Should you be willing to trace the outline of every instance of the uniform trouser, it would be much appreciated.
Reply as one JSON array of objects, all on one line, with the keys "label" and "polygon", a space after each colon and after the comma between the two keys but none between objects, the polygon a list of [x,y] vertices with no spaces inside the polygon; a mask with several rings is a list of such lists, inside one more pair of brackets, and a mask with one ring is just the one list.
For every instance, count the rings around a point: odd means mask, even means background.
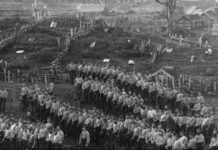
[{"label": "uniform trouser", "polygon": [[53,150],[62,150],[62,144],[54,143],[52,145]]},{"label": "uniform trouser", "polygon": [[3,98],[0,98],[0,113],[3,112]]},{"label": "uniform trouser", "polygon": [[4,132],[2,131],[0,131],[0,140],[1,142],[4,136]]},{"label": "uniform trouser", "polygon": [[47,141],[45,142],[46,144],[46,149],[51,150],[53,150],[53,143],[52,145],[51,141]]},{"label": "uniform trouser", "polygon": [[146,146],[145,139],[139,139],[138,145],[137,146],[137,150],[145,150]]},{"label": "uniform trouser", "polygon": [[[166,150],[172,150],[172,147],[167,147]],[[190,150],[191,150],[191,149],[190,148]]]},{"label": "uniform trouser", "polygon": [[23,110],[26,110],[28,106],[27,105],[27,95],[23,95],[22,98],[23,102],[23,106],[24,106]]},{"label": "uniform trouser", "polygon": [[26,140],[22,140],[21,143],[21,148],[22,150],[26,150],[27,146],[27,141]]},{"label": "uniform trouser", "polygon": [[165,100],[163,96],[162,95],[158,95],[157,99],[157,103],[156,103],[161,110],[163,110],[165,105]]},{"label": "uniform trouser", "polygon": [[2,150],[7,150],[11,149],[12,144],[10,139],[6,138],[2,141],[4,142],[0,145],[2,145],[2,149],[1,147]]},{"label": "uniform trouser", "polygon": [[174,113],[176,103],[174,102],[176,102],[175,98],[166,98],[166,104]]},{"label": "uniform trouser", "polygon": [[189,134],[189,133],[194,131],[195,133],[195,128],[192,126],[188,127],[187,128],[187,134]]},{"label": "uniform trouser", "polygon": [[46,145],[47,147],[46,143],[45,138],[41,138],[38,140],[39,150],[43,150],[46,149]]},{"label": "uniform trouser", "polygon": [[100,133],[99,134],[99,138],[100,140],[99,141],[102,146],[106,141],[106,137],[105,139],[106,135],[106,130],[105,129],[101,129]]},{"label": "uniform trouser", "polygon": [[157,146],[157,150],[164,150],[165,148],[165,146],[163,145],[159,145],[161,146]]},{"label": "uniform trouser", "polygon": [[83,91],[83,100],[85,103],[86,104],[90,104],[90,100],[88,95],[89,91],[89,88],[85,89]]},{"label": "uniform trouser", "polygon": [[96,127],[94,130],[94,134],[93,132],[94,135],[93,135],[95,143],[98,144],[99,144],[99,139],[100,131],[100,127]]},{"label": "uniform trouser", "polygon": [[86,150],[87,149],[86,144],[87,139],[82,139],[81,142],[81,150]]},{"label": "uniform trouser", "polygon": [[156,91],[149,93],[149,104],[152,106],[156,106]]},{"label": "uniform trouser", "polygon": [[64,118],[61,122],[61,126],[64,133],[67,134],[67,120],[65,119]]},{"label": "uniform trouser", "polygon": [[213,147],[209,148],[209,150],[217,150],[218,148],[218,146]]},{"label": "uniform trouser", "polygon": [[196,149],[199,150],[204,150],[204,147],[202,143],[196,143]]},{"label": "uniform trouser", "polygon": [[78,121],[74,121],[72,126],[72,130],[73,138],[78,138],[80,130],[78,127],[80,127],[78,125]]},{"label": "uniform trouser", "polygon": [[107,110],[106,110],[108,114],[111,110],[112,106],[111,106],[112,104],[111,100],[112,102],[112,98],[108,98],[107,101]]}]

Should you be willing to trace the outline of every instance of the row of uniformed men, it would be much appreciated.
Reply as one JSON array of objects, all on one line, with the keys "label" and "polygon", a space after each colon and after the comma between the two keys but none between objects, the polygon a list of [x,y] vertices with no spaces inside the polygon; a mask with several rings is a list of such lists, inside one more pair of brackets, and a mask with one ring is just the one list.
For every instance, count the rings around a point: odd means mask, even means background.
[{"label": "row of uniformed men", "polygon": [[[133,115],[138,116],[141,118],[145,118],[149,120],[152,120],[156,122],[161,122],[163,126],[164,127],[168,126],[167,127],[173,130],[178,132],[182,130],[187,133],[194,130],[195,129],[199,128],[203,129],[204,133],[207,134],[206,137],[207,142],[208,142],[212,134],[214,127],[215,129],[214,114],[213,110],[209,105],[207,108],[206,104],[200,113],[196,113],[195,116],[192,116],[192,113],[188,113],[188,115],[180,114],[182,113],[178,111],[178,112],[174,114],[166,107],[165,108],[167,109],[163,110],[157,109],[150,107],[146,106],[146,101],[143,105],[143,101],[140,97],[138,100],[138,97],[130,94],[129,95],[124,92],[126,96],[127,103],[126,104],[125,99],[124,97],[124,101],[118,102],[116,101],[119,101],[119,95],[122,97],[121,91],[120,93],[115,90],[112,92],[117,92],[117,93],[110,95],[110,92],[106,93],[99,91],[98,91],[100,94],[96,94],[95,88],[93,88],[95,83],[98,84],[98,81],[91,81],[90,87],[90,91],[88,95],[84,96],[87,99],[86,104],[93,104],[101,108],[107,112],[109,112],[117,115],[118,117],[121,113],[125,119],[126,114],[135,114]],[[109,84],[105,84],[111,89],[115,89],[116,88],[111,88]],[[106,94],[105,98],[101,94]],[[87,88],[83,88],[84,92]],[[129,100],[131,100],[131,103],[128,103]],[[133,101],[133,105],[128,105],[128,104],[132,104]],[[92,96],[95,95],[95,97]]]},{"label": "row of uniformed men", "polygon": [[116,68],[113,66],[105,65],[101,65],[85,64],[85,65],[78,63],[72,63],[67,66],[67,67],[70,72],[71,77],[73,82],[77,75],[84,77],[88,75],[89,77],[90,75],[94,78],[96,77],[107,80],[109,78],[113,78],[117,85],[118,83],[119,87],[121,87],[126,89],[127,90],[132,90],[132,92],[137,92],[135,93],[140,94],[143,96],[147,96],[144,94],[144,90],[149,90],[150,94],[152,92],[156,92],[160,89],[160,93],[166,96],[169,96],[174,93],[170,91],[165,87],[159,83],[158,84],[152,81],[147,74],[137,73],[132,72],[128,73],[125,72],[118,67]]},{"label": "row of uniformed men", "polygon": [[[57,101],[53,101],[50,99],[50,104],[46,103],[47,99],[42,99],[46,101],[44,103],[51,112],[54,113],[55,117],[51,116],[51,118],[55,119],[57,124],[60,124],[64,132],[75,137],[79,137],[79,133],[83,126],[87,127],[90,134],[85,130],[84,136],[80,136],[80,142],[85,140],[85,146],[88,146],[90,141],[90,136],[92,141],[96,141],[99,145],[107,141],[106,147],[109,149],[112,149],[117,146],[126,146],[127,150],[129,148],[136,147],[140,149],[144,149],[148,148],[153,149],[186,149],[184,148],[193,149],[204,149],[205,140],[203,134],[201,134],[199,128],[196,134],[189,131],[189,137],[184,136],[184,131],[180,131],[180,135],[174,134],[174,132],[168,129],[164,130],[161,125],[157,125],[153,124],[149,126],[146,119],[141,120],[137,117],[127,115],[125,119],[121,117],[121,118],[114,117],[110,115],[107,115],[96,109],[95,108],[91,110],[78,108],[73,107],[66,103],[61,103]],[[217,146],[218,140],[214,133],[212,140],[211,147]],[[42,108],[41,101],[37,101]]]},{"label": "row of uniformed men", "polygon": [[0,113],[4,113],[5,112],[6,100],[8,96],[8,93],[6,89],[4,87],[1,91],[0,89]]},{"label": "row of uniformed men", "polygon": [[[93,80],[85,80],[85,81],[82,86],[83,99],[85,99],[85,103],[88,104],[93,104],[93,103],[98,107],[102,108],[106,112],[112,112],[116,114],[118,116],[122,114],[124,118],[128,113],[133,114],[138,116],[141,118],[152,118],[158,120],[162,118],[164,117],[162,116],[173,116],[171,115],[170,115],[169,110],[167,106],[165,106],[165,110],[163,110],[157,109],[151,106],[151,107],[148,106],[146,101],[144,101],[139,95],[139,97],[134,94],[131,94],[131,91],[128,95],[125,91],[120,91],[119,89],[114,87],[109,83],[104,83],[99,81]],[[190,112],[189,115],[185,116],[185,115],[178,111],[176,115],[175,116],[182,119],[174,119],[176,123],[183,124],[189,124],[186,126],[195,126],[195,122],[197,122],[193,120],[199,120],[196,126],[201,126],[208,125],[214,122],[214,118],[212,108],[209,106],[205,105],[200,114],[203,116],[198,115],[199,113],[195,113],[197,117],[191,116]]]},{"label": "row of uniformed men", "polygon": [[[188,123],[188,125],[187,126],[191,128],[190,129],[197,127],[202,127],[202,128],[206,126],[209,127],[209,133],[207,136],[207,142],[208,140],[212,134],[212,130],[214,125],[214,118],[213,114],[212,109],[210,106],[202,104],[202,101],[204,101],[204,99],[202,95],[200,93],[197,98],[197,103],[194,105],[193,110],[193,111],[197,113],[195,117],[190,117],[189,115],[190,120],[190,124],[189,121],[184,121],[185,119],[189,120],[187,116],[181,115],[177,116],[182,119],[177,120],[177,122],[180,122],[180,126],[186,126],[186,123]],[[79,78],[81,77],[75,79],[80,81],[76,81],[76,87],[78,83],[80,85],[82,82],[82,87],[84,90],[85,95],[86,99],[90,99],[89,98],[96,101],[96,99],[99,100],[98,98],[97,98],[99,94],[96,94],[96,91],[100,93],[102,93],[101,91],[101,87],[102,83],[104,87],[104,82],[97,81],[99,80],[93,81],[94,85],[89,83],[91,82],[89,80],[84,82],[83,78]],[[118,108],[119,112],[120,112],[122,105],[121,103],[121,107],[116,107],[116,101],[117,95],[119,96],[120,94],[114,86],[110,86],[109,84],[109,91],[107,88],[105,94],[103,89],[103,94],[103,95],[107,95],[105,99],[104,96],[100,96],[100,101],[99,102],[103,104],[102,106],[103,110],[109,110],[111,110],[107,108],[105,109],[104,104],[110,102],[108,103],[106,107],[111,106],[112,103],[115,107],[110,111],[115,112],[117,111],[114,108]],[[182,106],[180,105],[184,103],[180,103],[184,97],[182,93],[181,93],[177,95],[177,100],[178,106]],[[116,89],[116,90],[111,90],[115,93],[119,93],[118,94],[115,94],[115,100],[113,96],[112,95],[109,99],[109,101],[107,96],[111,94],[107,94],[107,92],[110,93],[110,88],[111,89]],[[88,94],[88,96],[87,97],[87,93],[89,93],[89,90],[85,90],[90,86],[93,94]],[[150,112],[156,112],[156,110],[154,109]],[[122,111],[124,112],[123,114],[125,115],[127,111]],[[132,103],[133,102],[134,104],[134,100],[129,101]],[[199,116],[198,114],[199,113],[203,116]],[[157,115],[156,116],[155,116],[157,119],[161,117],[156,117]],[[94,95],[95,98],[94,99],[92,95]],[[128,106],[127,109],[123,109],[124,110],[128,110]],[[160,113],[156,113],[159,114],[161,114],[161,110]],[[208,133],[206,130],[205,133]],[[96,105],[99,106],[99,104]],[[133,110],[133,108],[130,109]],[[141,105],[139,108],[140,109]],[[111,105],[110,103],[111,101]]]},{"label": "row of uniformed men", "polygon": [[[188,97],[188,95],[184,93],[181,93],[167,89],[168,93],[166,94],[168,98],[167,99],[163,97],[161,93],[162,93],[161,90],[158,90],[158,94],[153,93],[149,94],[147,94],[152,96],[157,95],[157,97],[156,101],[154,100],[148,100],[152,98],[145,98],[143,99],[148,101],[147,105],[152,104],[154,105],[152,106],[159,106],[159,108],[164,109],[164,105],[165,107],[166,103],[171,110],[175,110],[176,107],[185,114],[190,111],[194,113],[201,113],[201,115],[204,115],[205,112],[209,112],[210,109],[211,111],[211,107],[207,104],[204,103],[205,101],[203,96],[202,96],[199,92],[197,97],[193,97],[195,96],[191,93],[190,97]],[[80,87],[88,88],[90,85],[90,81],[85,81],[88,79],[83,80],[82,76],[77,76],[75,82],[77,84],[74,84],[80,88],[78,89],[82,89]],[[104,82],[98,82],[95,87],[94,85],[93,87],[95,91],[102,88]],[[112,80],[110,82],[114,83],[116,81]],[[114,89],[114,87],[113,85],[110,89]],[[88,90],[84,90],[84,91],[86,94]],[[108,89],[104,89],[102,89],[107,91],[106,92],[106,94]],[[175,97],[175,99],[176,100],[172,101],[174,98],[172,97]],[[84,75],[85,78],[88,75]],[[82,95],[77,97],[81,97],[82,99]],[[116,94],[114,95],[118,95],[120,94]],[[108,80],[105,81],[109,81],[109,78]],[[146,93],[146,92],[147,91],[143,92]],[[80,92],[79,92],[80,94],[82,93]],[[171,91],[172,93],[169,92]],[[139,95],[141,98],[140,94]],[[88,99],[89,95],[87,98]]]},{"label": "row of uniformed men", "polygon": [[[36,101],[39,94],[40,91],[41,93],[41,88],[36,83],[33,87],[32,85],[28,86],[25,84],[24,84],[21,90],[21,95],[23,106],[23,110],[25,110],[30,107],[32,110],[34,106],[32,105],[36,105]],[[54,84],[55,83],[51,82],[47,85],[46,85],[45,89],[42,91],[46,91],[47,95],[52,95],[53,93],[54,88]]]},{"label": "row of uniformed men", "polygon": [[58,150],[62,148],[62,144],[64,139],[64,134],[60,127],[54,128],[52,124],[52,123],[49,122],[45,124],[46,123],[33,123],[29,121],[20,119],[18,120],[11,116],[1,115],[0,118],[0,150],[19,149],[23,150],[30,149],[34,149],[43,150],[45,149]]},{"label": "row of uniformed men", "polygon": [[[109,79],[113,79],[114,84],[121,89],[125,89],[126,93],[127,92],[131,91],[132,93],[136,93],[136,95],[141,95],[142,99],[147,99],[149,103],[155,106],[159,103],[158,107],[162,109],[164,108],[164,104],[168,104],[170,106],[168,106],[173,112],[175,109],[175,104],[177,104],[181,110],[186,112],[187,108],[193,108],[194,104],[201,102],[201,103],[205,101],[204,100],[201,95],[200,92],[196,98],[192,93],[189,97],[186,93],[185,93],[177,91],[178,90],[173,90],[163,86],[160,82],[156,82],[149,80],[147,75],[143,75],[139,73],[138,74],[132,73],[126,73],[122,71],[118,68],[114,68],[113,66],[102,65],[104,66],[88,64],[86,65],[72,63],[68,65],[68,67],[72,80],[73,83],[77,77],[76,81],[78,85],[83,83],[83,80],[81,78],[89,77],[90,75],[94,80],[97,76],[99,78],[98,79],[106,81]],[[133,78],[134,80],[129,79],[129,78]]]}]

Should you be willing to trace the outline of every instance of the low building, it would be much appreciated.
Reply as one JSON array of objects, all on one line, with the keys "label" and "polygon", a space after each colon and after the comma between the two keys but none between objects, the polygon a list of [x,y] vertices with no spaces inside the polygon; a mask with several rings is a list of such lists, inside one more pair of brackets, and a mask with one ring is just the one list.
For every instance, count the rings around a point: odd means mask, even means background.
[{"label": "low building", "polygon": [[212,21],[208,18],[203,16],[197,15],[185,15],[187,16],[183,16],[178,20],[176,22],[176,26],[179,27],[187,29],[191,29],[200,28],[208,26],[211,22]]}]

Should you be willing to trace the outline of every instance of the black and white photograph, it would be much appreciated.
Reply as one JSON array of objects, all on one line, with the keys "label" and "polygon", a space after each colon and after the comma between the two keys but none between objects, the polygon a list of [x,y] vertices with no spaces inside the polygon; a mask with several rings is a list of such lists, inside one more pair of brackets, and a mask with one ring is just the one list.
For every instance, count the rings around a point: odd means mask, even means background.
[{"label": "black and white photograph", "polygon": [[218,9],[218,0],[0,0],[0,150],[218,150]]}]

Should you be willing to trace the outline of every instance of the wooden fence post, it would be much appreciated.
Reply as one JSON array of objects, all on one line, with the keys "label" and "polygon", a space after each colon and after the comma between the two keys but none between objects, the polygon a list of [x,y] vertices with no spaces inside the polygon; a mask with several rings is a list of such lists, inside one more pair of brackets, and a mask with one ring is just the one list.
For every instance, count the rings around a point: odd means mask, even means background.
[{"label": "wooden fence post", "polygon": [[5,83],[7,79],[7,75],[6,68],[3,69],[4,73],[4,81]]},{"label": "wooden fence post", "polygon": [[10,70],[8,70],[8,83],[10,80]]}]

